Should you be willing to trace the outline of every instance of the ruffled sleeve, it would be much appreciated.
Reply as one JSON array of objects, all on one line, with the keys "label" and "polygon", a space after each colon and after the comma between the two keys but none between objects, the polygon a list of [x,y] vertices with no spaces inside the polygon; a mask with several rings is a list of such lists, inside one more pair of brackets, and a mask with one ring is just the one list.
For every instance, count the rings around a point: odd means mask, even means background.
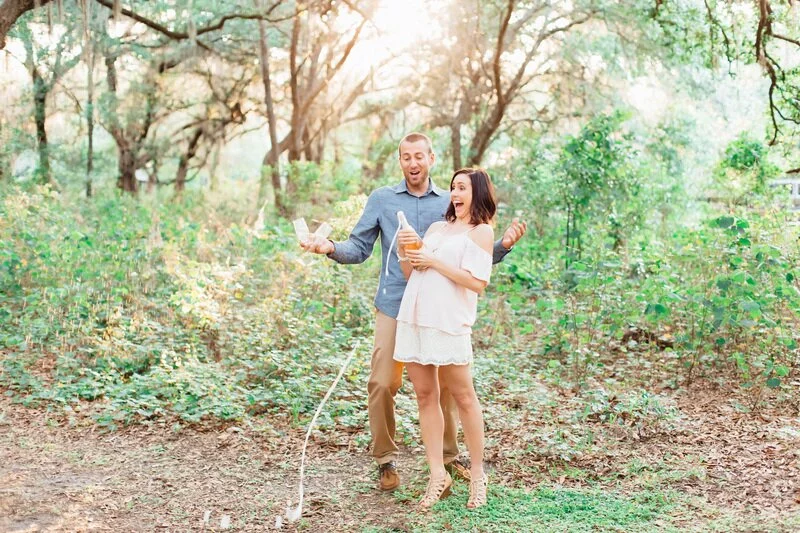
[{"label": "ruffled sleeve", "polygon": [[466,237],[465,251],[461,263],[461,268],[467,270],[476,278],[485,281],[489,283],[492,265],[492,255],[484,250],[468,237]]}]

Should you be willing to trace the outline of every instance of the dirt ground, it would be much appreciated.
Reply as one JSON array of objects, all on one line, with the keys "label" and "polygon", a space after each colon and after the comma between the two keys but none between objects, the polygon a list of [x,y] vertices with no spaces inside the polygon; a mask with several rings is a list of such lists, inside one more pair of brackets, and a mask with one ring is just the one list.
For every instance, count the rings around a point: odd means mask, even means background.
[{"label": "dirt ground", "polygon": [[[109,434],[92,427],[67,427],[42,409],[25,408],[0,395],[0,532],[66,531],[238,531],[273,530],[288,498],[296,497],[302,429],[288,429],[278,434],[238,425],[173,431],[171,423],[129,427]],[[496,482],[534,487],[538,483],[577,487],[614,482],[615,490],[642,488],[651,473],[661,471],[659,482],[700,503],[696,510],[674,518],[673,525],[702,530],[698,517],[761,517],[765,523],[781,523],[782,518],[800,513],[800,420],[787,414],[742,415],[712,391],[700,387],[674,397],[683,416],[680,428],[667,436],[625,442],[606,454],[584,457],[570,465],[587,476],[568,476],[535,452],[506,464],[503,451],[523,446],[510,431],[486,436],[496,447],[488,453]],[[282,531],[359,531],[365,529],[408,531],[414,503],[374,490],[374,469],[364,449],[356,449],[353,439],[313,443],[309,451],[305,507],[302,522],[282,525]],[[422,452],[407,449],[400,470],[412,487],[422,487]],[[694,473],[665,479],[662,472],[671,470]],[[631,458],[637,458],[642,469],[631,471]]]},{"label": "dirt ground", "polygon": [[[304,435],[298,430],[279,436],[233,426],[202,430],[184,428],[175,433],[170,424],[130,427],[108,434],[92,428],[67,428],[53,422],[45,411],[16,406],[5,398],[0,401],[0,532],[69,531],[245,531],[275,529],[277,516],[283,514],[288,498],[297,501],[299,459]],[[295,524],[283,523],[283,531],[349,531],[370,525],[391,528],[403,524],[409,509],[396,503],[395,498],[372,490],[374,470],[365,453],[323,443],[311,443],[308,453],[303,520]],[[414,460],[413,469],[421,472],[421,464]]]}]

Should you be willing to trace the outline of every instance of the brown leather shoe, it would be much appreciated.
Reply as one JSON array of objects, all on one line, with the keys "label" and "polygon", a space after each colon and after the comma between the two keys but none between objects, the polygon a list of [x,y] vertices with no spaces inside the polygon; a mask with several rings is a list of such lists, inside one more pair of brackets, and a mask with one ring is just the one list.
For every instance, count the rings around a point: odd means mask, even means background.
[{"label": "brown leather shoe", "polygon": [[379,488],[383,491],[394,491],[400,484],[400,478],[397,472],[395,461],[391,461],[379,465]]},{"label": "brown leather shoe", "polygon": [[460,478],[466,481],[471,481],[471,476],[470,469],[471,467],[469,459],[464,457],[458,457],[444,466],[454,479]]}]

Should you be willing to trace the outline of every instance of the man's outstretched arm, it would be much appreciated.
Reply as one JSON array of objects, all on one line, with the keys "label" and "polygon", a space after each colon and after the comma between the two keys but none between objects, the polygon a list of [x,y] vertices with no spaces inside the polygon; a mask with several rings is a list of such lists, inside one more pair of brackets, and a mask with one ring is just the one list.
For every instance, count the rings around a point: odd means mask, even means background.
[{"label": "man's outstretched arm", "polygon": [[378,201],[373,193],[369,198],[360,218],[346,241],[336,242],[316,236],[312,234],[310,239],[300,244],[302,248],[313,253],[324,254],[336,261],[343,264],[355,264],[364,262],[371,255],[380,230],[378,218]]},{"label": "man's outstretched arm", "polygon": [[515,244],[523,237],[527,230],[527,225],[525,221],[520,222],[518,218],[514,218],[511,225],[506,229],[501,239],[497,240],[494,245],[493,252],[493,265],[501,262]]}]

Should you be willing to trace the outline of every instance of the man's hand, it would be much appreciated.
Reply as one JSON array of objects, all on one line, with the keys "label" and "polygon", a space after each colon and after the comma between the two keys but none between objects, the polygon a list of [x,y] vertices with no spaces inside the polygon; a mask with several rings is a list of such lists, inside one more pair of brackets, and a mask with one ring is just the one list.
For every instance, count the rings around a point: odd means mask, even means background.
[{"label": "man's hand", "polygon": [[318,254],[328,254],[334,252],[334,244],[329,240],[318,235],[310,234],[308,239],[300,242],[300,247],[307,251]]},{"label": "man's hand", "polygon": [[524,236],[527,230],[527,223],[524,221],[520,222],[518,218],[514,218],[511,225],[505,231],[502,238],[502,246],[509,249]]},{"label": "man's hand", "polygon": [[421,246],[421,240],[414,230],[410,229],[407,229],[399,231],[398,236],[398,244],[404,248],[410,245],[411,248],[417,248]]}]

